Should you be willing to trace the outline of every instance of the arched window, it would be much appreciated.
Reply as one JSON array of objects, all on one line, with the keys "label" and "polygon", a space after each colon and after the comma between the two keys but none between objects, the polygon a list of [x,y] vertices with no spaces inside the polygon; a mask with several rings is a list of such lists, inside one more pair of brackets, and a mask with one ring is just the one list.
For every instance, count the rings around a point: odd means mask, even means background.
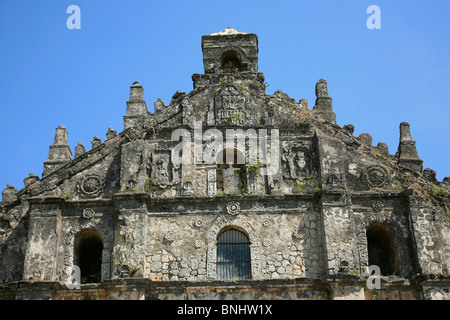
[{"label": "arched window", "polygon": [[222,56],[221,66],[221,70],[225,73],[232,73],[243,70],[242,69],[241,64],[241,59],[239,53],[233,50],[230,50],[225,52]]},{"label": "arched window", "polygon": [[234,229],[230,229],[223,232],[218,236],[217,247],[217,276],[219,280],[230,280],[251,279],[251,267],[250,244],[248,237],[243,233]]},{"label": "arched window", "polygon": [[224,148],[217,156],[216,181],[216,188],[218,192],[225,194],[240,194],[243,190],[247,190],[247,175],[245,163],[245,157],[243,153],[234,148]]},{"label": "arched window", "polygon": [[368,251],[369,265],[375,265],[379,266],[382,275],[393,275],[398,271],[397,256],[393,235],[389,226],[383,223],[373,223],[368,229],[366,235],[367,235]]},{"label": "arched window", "polygon": [[97,283],[101,282],[101,269],[102,259],[103,243],[100,235],[95,229],[87,229],[78,233],[75,239],[74,262],[80,269],[81,275],[81,283]]}]

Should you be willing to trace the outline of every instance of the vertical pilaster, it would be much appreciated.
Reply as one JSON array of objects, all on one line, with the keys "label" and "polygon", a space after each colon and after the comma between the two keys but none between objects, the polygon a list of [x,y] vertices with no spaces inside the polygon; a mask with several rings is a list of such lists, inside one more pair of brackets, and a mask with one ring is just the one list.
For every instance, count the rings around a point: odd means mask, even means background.
[{"label": "vertical pilaster", "polygon": [[324,238],[329,276],[333,277],[344,274],[347,275],[359,272],[360,268],[359,258],[357,246],[355,241],[356,235],[351,201],[351,197],[345,190],[346,187],[344,165],[343,160],[344,144],[337,140],[325,137],[321,137],[317,139],[320,162],[319,160],[320,181],[322,188],[320,203],[321,213],[324,226]]},{"label": "vertical pilaster", "polygon": [[56,281],[57,253],[61,223],[61,212],[59,203],[62,199],[56,198],[54,199],[46,199],[48,203],[31,203],[29,224],[28,231],[28,239],[24,265],[24,270],[23,279],[37,281]]},{"label": "vertical pilaster", "polygon": [[146,268],[145,262],[146,254],[145,250],[148,245],[146,235],[148,230],[147,221],[147,202],[150,196],[146,193],[124,192],[115,195],[117,218],[113,251],[112,256],[112,262],[114,267],[113,274],[114,278],[120,277],[124,278],[131,277],[141,277],[145,274]]},{"label": "vertical pilaster", "polygon": [[439,234],[436,229],[434,216],[431,208],[427,205],[423,199],[410,195],[412,196],[408,196],[410,219],[417,255],[417,262],[420,269],[419,272],[426,275],[435,274],[443,274],[443,263],[442,261],[440,243],[441,243]]}]

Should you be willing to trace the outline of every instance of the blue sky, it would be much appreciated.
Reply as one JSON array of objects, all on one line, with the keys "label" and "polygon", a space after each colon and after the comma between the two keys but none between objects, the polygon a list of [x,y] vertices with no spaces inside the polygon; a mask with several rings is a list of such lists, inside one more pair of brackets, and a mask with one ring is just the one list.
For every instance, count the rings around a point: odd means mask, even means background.
[{"label": "blue sky", "polygon": [[[193,89],[191,75],[203,72],[201,36],[219,31],[231,26],[238,30],[257,34],[259,39],[259,72],[264,72],[270,94],[280,89],[296,100],[307,99],[312,109],[315,99],[314,90],[317,79],[326,79],[339,126],[351,123],[355,126],[354,136],[366,131],[372,135],[374,145],[381,141],[387,144],[392,155],[397,151],[399,136],[399,123],[408,120],[420,156],[424,161],[424,168],[429,167],[437,171],[438,181],[450,175],[450,105],[449,101],[450,75],[450,29],[448,19],[450,0],[408,1],[404,0],[388,1],[375,0],[259,1],[154,1],[134,0],[128,1],[0,0],[0,145],[2,152],[0,159],[0,192],[9,182],[19,189],[24,187],[23,180],[31,172],[41,177],[45,161],[57,127],[62,124],[67,127],[71,152],[80,140],[89,151],[94,135],[105,141],[108,126],[122,132],[130,86],[137,80],[143,85],[147,106],[153,111],[153,104],[159,97],[167,103],[177,90],[188,92]],[[69,16],[65,11],[69,5],[78,5],[81,10],[81,30],[69,30],[65,24]],[[368,6],[375,4],[381,8],[381,30],[369,30],[366,25]]]}]

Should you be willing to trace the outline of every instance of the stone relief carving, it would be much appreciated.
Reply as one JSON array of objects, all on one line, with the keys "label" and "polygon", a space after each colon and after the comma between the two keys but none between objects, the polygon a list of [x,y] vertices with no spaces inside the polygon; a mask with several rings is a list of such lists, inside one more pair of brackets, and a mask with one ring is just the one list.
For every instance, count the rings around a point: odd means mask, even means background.
[{"label": "stone relief carving", "polygon": [[189,98],[190,97],[184,97],[181,101],[181,105],[183,109],[183,124],[191,125],[194,123],[195,119],[193,112],[194,112],[192,103],[191,102]]},{"label": "stone relief carving", "polygon": [[[150,183],[157,186],[161,189],[165,189],[176,184],[180,183],[181,175],[180,165],[176,166],[172,164],[171,158],[170,151],[159,151],[157,152],[149,153],[147,160],[148,162],[146,166],[147,170],[147,174],[149,178]],[[182,189],[183,194],[190,194],[191,189],[193,193],[193,187],[192,182],[184,182]]]},{"label": "stone relief carving", "polygon": [[267,239],[264,239],[262,244],[263,244],[264,247],[269,247],[272,243],[272,241],[271,240],[266,238]]},{"label": "stone relief carving", "polygon": [[198,228],[201,228],[203,225],[203,220],[201,219],[196,219],[194,222],[194,226]]},{"label": "stone relief carving", "polygon": [[133,141],[136,140],[139,136],[137,132],[132,128],[131,127],[125,135],[126,137],[129,141]]},{"label": "stone relief carving", "polygon": [[246,110],[246,103],[245,98],[239,90],[233,86],[227,86],[219,91],[214,98],[216,124],[228,124],[243,125],[245,122],[245,117],[248,116],[248,110]]},{"label": "stone relief carving", "polygon": [[208,169],[207,172],[207,192],[208,196],[215,196],[216,194],[217,189],[216,180],[216,170],[214,169]]},{"label": "stone relief carving", "polygon": [[103,192],[104,184],[104,183],[101,177],[97,175],[91,174],[86,176],[80,180],[77,186],[79,192],[82,197],[98,197]]},{"label": "stone relief carving", "polygon": [[281,160],[283,175],[284,178],[289,179],[301,179],[307,176],[311,173],[311,157],[308,148],[301,143],[294,143],[289,145],[287,141],[282,141],[282,151]]},{"label": "stone relief carving", "polygon": [[266,219],[262,222],[262,225],[266,228],[270,226],[270,220]]},{"label": "stone relief carving", "polygon": [[169,230],[171,231],[166,232],[166,234],[164,236],[164,240],[169,241],[167,242],[172,242],[176,239],[177,235],[175,231]]},{"label": "stone relief carving", "polygon": [[95,212],[92,208],[88,208],[84,209],[82,214],[83,218],[88,219],[90,219],[95,216],[96,213]]},{"label": "stone relief carving", "polygon": [[376,200],[377,201],[372,201],[372,207],[375,212],[380,212],[382,211],[384,207],[384,203],[382,201]]},{"label": "stone relief carving", "polygon": [[367,168],[362,172],[361,177],[362,181],[370,188],[381,188],[385,186],[388,182],[388,174],[387,170],[382,167],[378,165],[374,165]]},{"label": "stone relief carving", "polygon": [[194,186],[192,182],[193,181],[187,181],[183,184],[182,188],[183,192],[183,195],[194,195]]},{"label": "stone relief carving", "polygon": [[203,247],[204,245],[204,241],[200,240],[195,240],[194,244],[195,248],[199,249]]},{"label": "stone relief carving", "polygon": [[238,202],[229,202],[227,206],[227,213],[231,215],[237,215],[241,212],[240,205]]},{"label": "stone relief carving", "polygon": [[326,184],[327,188],[334,189],[339,189],[343,188],[343,184],[341,179],[335,174],[331,174],[327,177]]}]

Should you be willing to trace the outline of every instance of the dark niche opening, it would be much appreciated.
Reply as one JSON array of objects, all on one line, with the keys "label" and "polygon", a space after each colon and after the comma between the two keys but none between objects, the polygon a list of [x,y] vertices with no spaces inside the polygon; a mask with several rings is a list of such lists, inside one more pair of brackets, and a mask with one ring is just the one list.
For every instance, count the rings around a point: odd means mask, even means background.
[{"label": "dark niche opening", "polygon": [[233,73],[237,72],[242,71],[241,59],[239,53],[235,52],[237,51],[229,50],[231,51],[226,51],[222,56],[221,66],[221,70],[225,73]]},{"label": "dark niche opening", "polygon": [[81,283],[97,283],[101,282],[101,271],[102,259],[103,243],[100,234],[95,229],[88,229],[80,232],[75,239],[75,264],[79,266],[81,274]]},{"label": "dark niche opening", "polygon": [[393,234],[389,226],[383,223],[374,223],[368,228],[367,233],[368,251],[369,265],[376,265],[380,267],[381,275],[393,275],[397,273],[398,269],[397,256]]}]

